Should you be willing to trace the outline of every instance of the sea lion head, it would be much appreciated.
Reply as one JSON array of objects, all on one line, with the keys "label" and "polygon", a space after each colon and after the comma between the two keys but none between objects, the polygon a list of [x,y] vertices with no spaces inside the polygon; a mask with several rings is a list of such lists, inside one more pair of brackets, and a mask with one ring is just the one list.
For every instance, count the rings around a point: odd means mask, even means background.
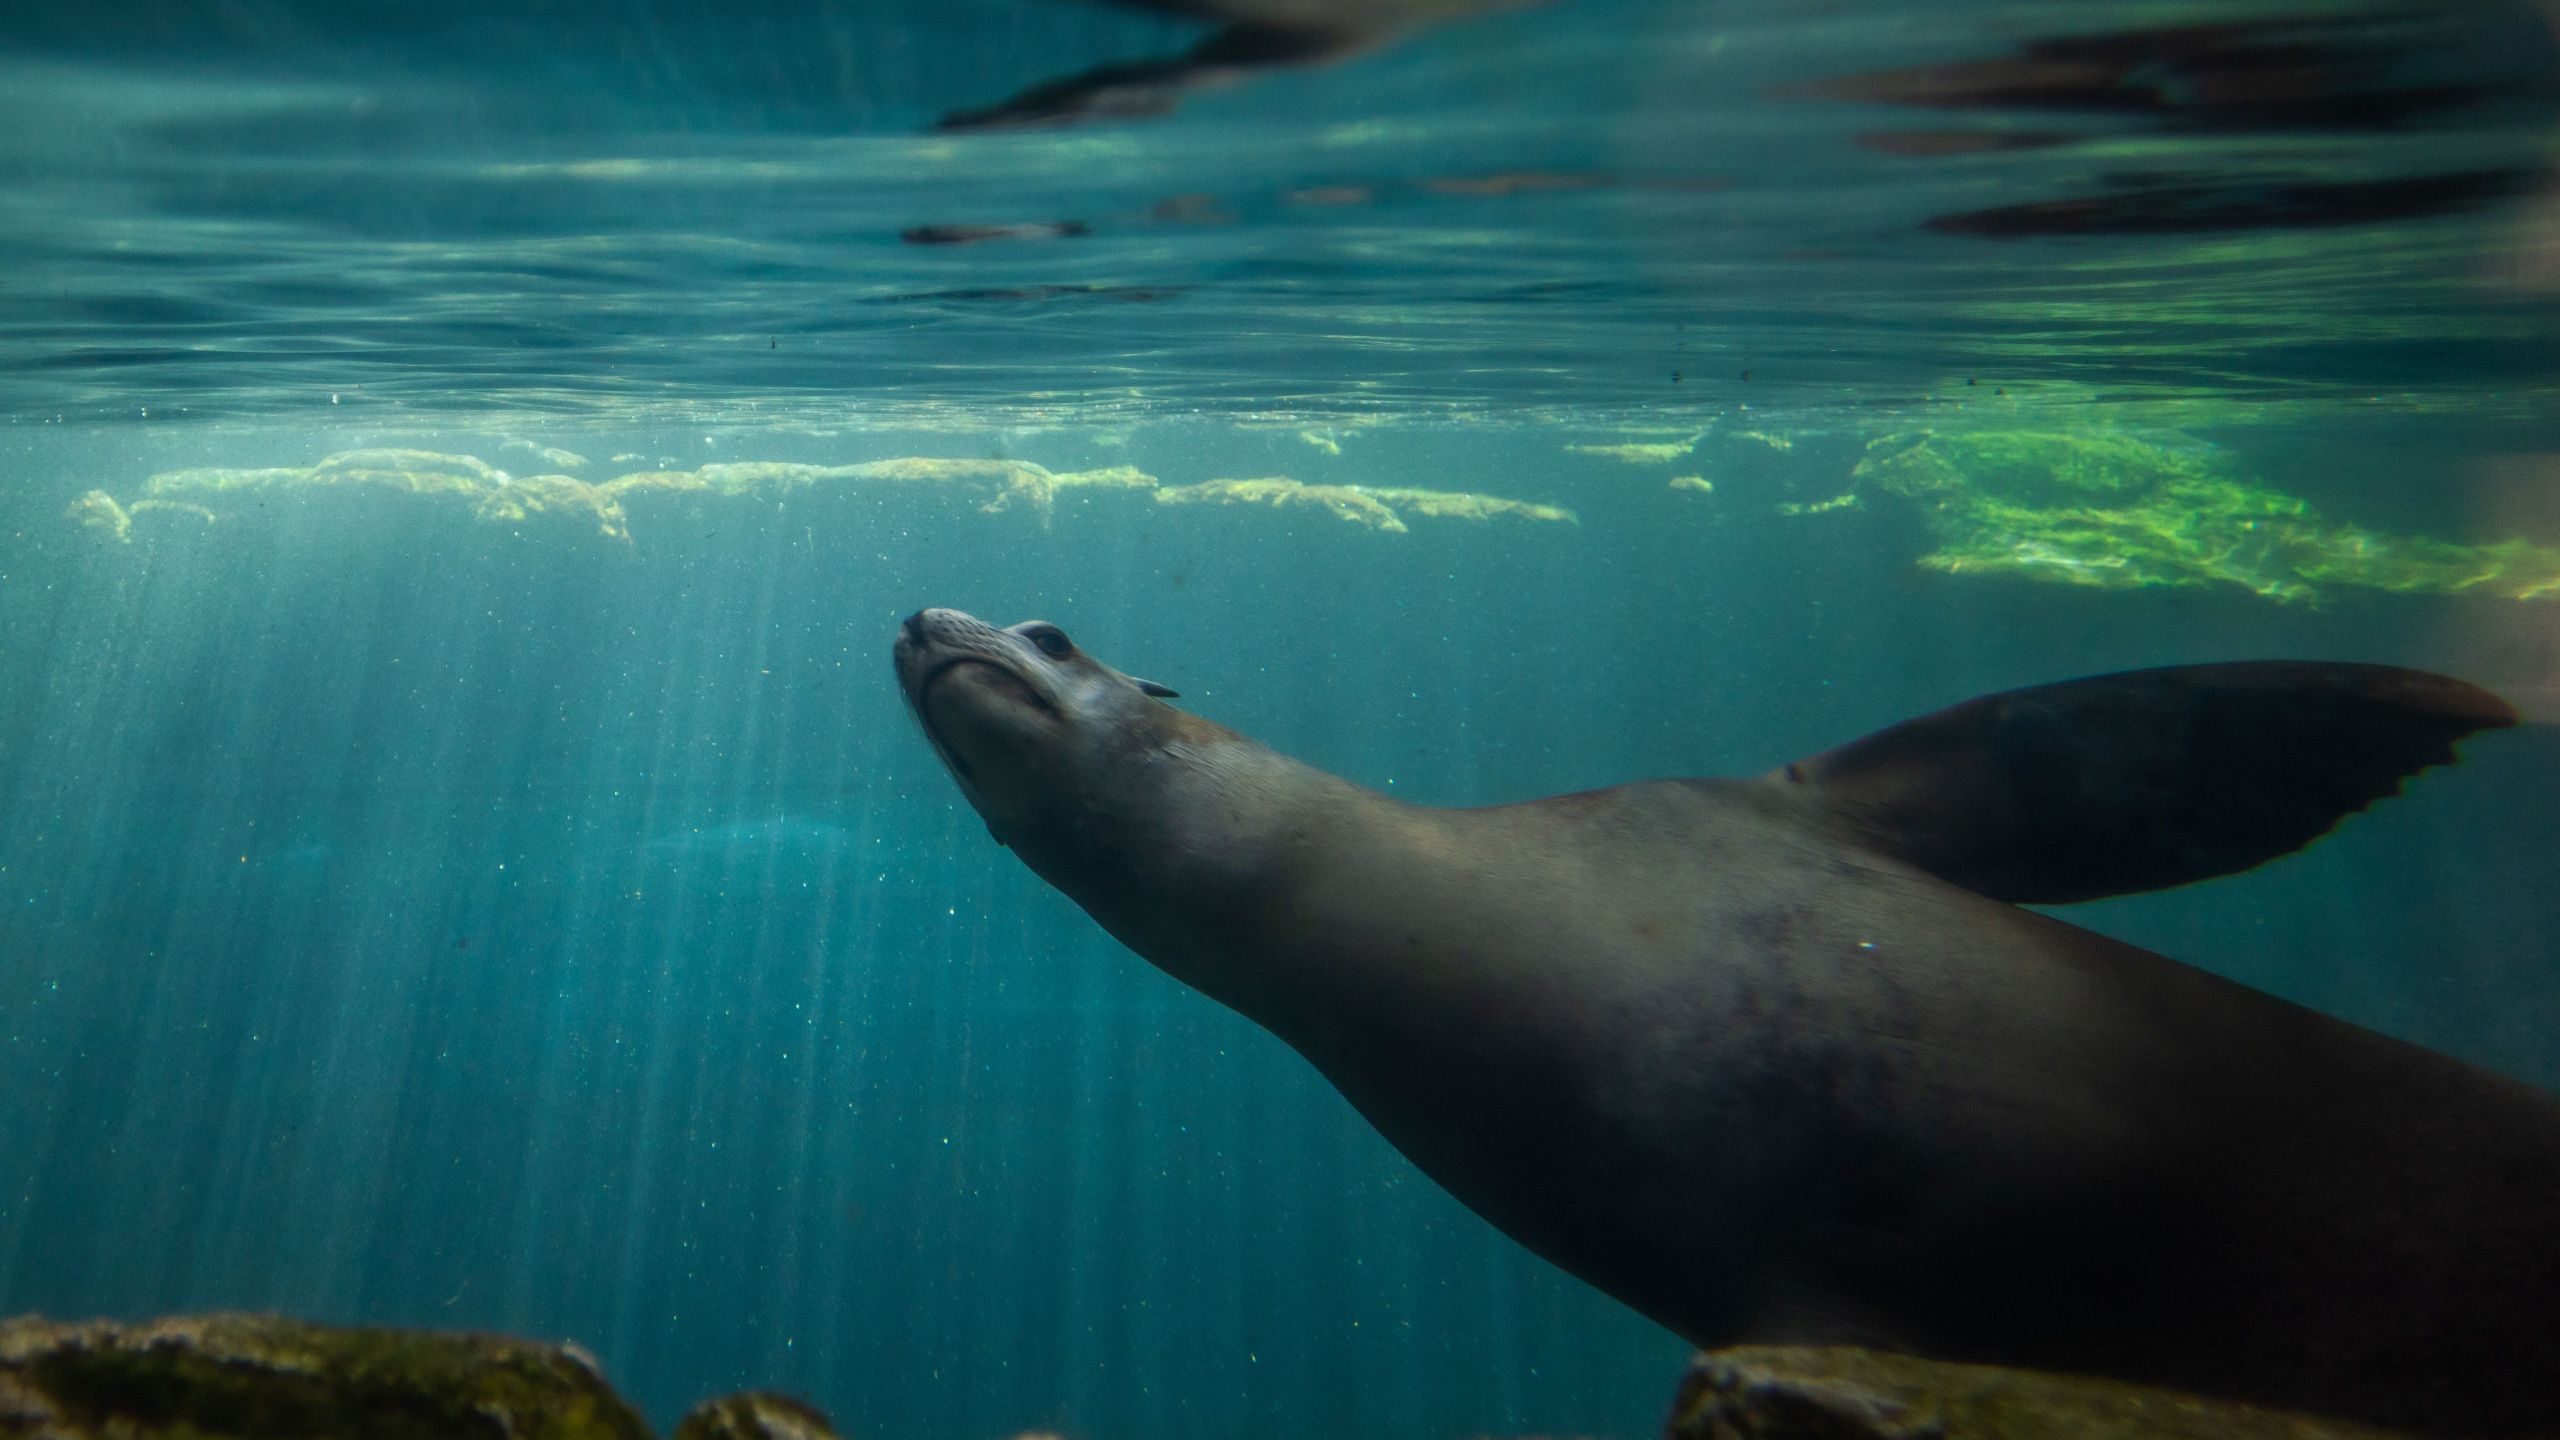
[{"label": "sea lion head", "polygon": [[1190,718],[1158,702],[1175,691],[1125,674],[1081,651],[1059,626],[1035,619],[1002,630],[955,609],[926,609],[906,618],[892,649],[902,689],[928,740],[998,841],[1023,850],[1023,842],[1059,841],[1095,814],[1095,798],[1119,787]]}]

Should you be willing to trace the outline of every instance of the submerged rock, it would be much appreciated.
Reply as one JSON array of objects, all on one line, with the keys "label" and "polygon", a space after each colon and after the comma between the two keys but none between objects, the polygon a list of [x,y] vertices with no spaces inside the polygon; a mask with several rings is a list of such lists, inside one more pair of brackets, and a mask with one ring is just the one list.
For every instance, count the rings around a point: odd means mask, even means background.
[{"label": "submerged rock", "polygon": [[1666,1430],[1667,1440],[2399,1440],[2393,1432],[2115,1381],[1936,1361],[1848,1348],[1747,1347],[1700,1354],[1682,1385]]},{"label": "submerged rock", "polygon": [[[35,1316],[0,1322],[0,1440],[650,1440],[648,1426],[605,1382],[595,1361],[578,1348],[494,1336],[323,1326],[273,1316],[215,1314],[135,1323],[55,1323]],[[1744,1347],[1697,1356],[1675,1400],[1667,1440],[2408,1440],[2391,1432],[2113,1381],[1940,1362],[1845,1348]],[[678,1425],[673,1440],[838,1440],[827,1417],[811,1405],[778,1395],[750,1391],[698,1404]]]},{"label": "submerged rock", "polygon": [[762,1392],[744,1392],[699,1404],[680,1421],[673,1440],[838,1440],[828,1418],[815,1408],[789,1398]]},{"label": "submerged rock", "polygon": [[0,1437],[27,1440],[461,1440],[649,1440],[646,1424],[605,1383],[592,1360],[573,1348],[497,1337],[321,1326],[270,1316],[215,1314],[138,1323],[55,1323],[35,1316],[0,1322]]}]

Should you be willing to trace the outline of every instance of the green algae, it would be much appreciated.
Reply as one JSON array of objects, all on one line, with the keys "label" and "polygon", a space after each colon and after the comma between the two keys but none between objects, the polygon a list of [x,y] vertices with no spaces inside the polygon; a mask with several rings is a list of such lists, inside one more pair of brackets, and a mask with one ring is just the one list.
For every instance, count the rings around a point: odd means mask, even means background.
[{"label": "green algae", "polygon": [[1106,505],[1146,495],[1164,503],[1316,508],[1353,523],[1396,534],[1407,531],[1406,516],[1477,522],[1503,517],[1574,524],[1574,513],[1561,507],[1494,496],[1416,488],[1309,485],[1282,476],[1166,487],[1157,477],[1127,464],[1064,472],[1020,459],[911,456],[833,465],[780,461],[720,461],[689,470],[646,469],[599,481],[558,473],[516,477],[474,456],[380,448],[336,453],[309,467],[199,467],[153,474],[132,504],[95,489],[68,506],[67,519],[117,541],[131,542],[138,518],[158,506],[209,523],[250,497],[396,495],[431,505],[454,505],[478,522],[515,528],[567,525],[604,540],[629,543],[635,510],[646,521],[672,503],[753,502],[779,506],[806,495],[921,489],[970,505],[983,514],[1024,513],[1048,527],[1062,502],[1078,495]]},{"label": "green algae", "polygon": [[1397,487],[1354,487],[1373,499],[1431,518],[1464,520],[1480,523],[1504,516],[1544,523],[1578,524],[1574,511],[1561,507],[1465,492],[1453,492]]},{"label": "green algae", "polygon": [[837,1440],[828,1417],[816,1408],[790,1398],[763,1392],[744,1392],[701,1403],[683,1417],[674,1433],[673,1440]]},{"label": "green algae", "polygon": [[123,1325],[105,1322],[58,1324],[31,1317],[0,1322],[0,1433],[143,1440],[304,1440],[362,1436],[369,1440],[443,1440],[464,1435],[502,1440],[649,1440],[642,1419],[605,1384],[592,1361],[571,1347],[534,1344],[500,1337],[326,1327],[269,1316],[218,1314]]},{"label": "green algae", "polygon": [[1224,479],[1156,489],[1154,499],[1168,505],[1217,504],[1318,509],[1348,523],[1388,533],[1408,533],[1403,511],[1430,518],[1483,522],[1501,515],[1551,523],[1578,523],[1572,511],[1559,507],[1470,493],[1394,487],[1310,484],[1283,476]]},{"label": "green algae", "polygon": [[[486,1335],[325,1326],[269,1315],[215,1314],[134,1322],[56,1323],[32,1316],[0,1321],[0,1436],[42,1440],[649,1440],[650,1430],[578,1347]],[[1740,1347],[1698,1355],[1682,1383],[1664,1432],[1667,1440],[2402,1440],[2370,1427],[2112,1380],[1949,1362],[1844,1347]],[[804,1401],[749,1391],[698,1403],[678,1424],[673,1440],[838,1440],[826,1415]]]},{"label": "green algae", "polygon": [[1389,533],[1405,533],[1410,529],[1392,508],[1351,486],[1309,485],[1285,476],[1214,480],[1158,490],[1154,497],[1158,503],[1173,505],[1207,504],[1266,505],[1276,508],[1308,507],[1325,511],[1340,520]]},{"label": "green algae", "polygon": [[2560,596],[2560,550],[2516,539],[2472,546],[2423,536],[2391,535],[2328,519],[2304,498],[2281,493],[2240,472],[2217,450],[2117,432],[2067,433],[2018,430],[1896,434],[1871,443],[1852,475],[1857,483],[1918,502],[1937,546],[1920,563],[1953,574],[1999,574],[2097,588],[2237,586],[2276,603],[2314,603],[2335,588],[2364,588],[2399,593],[2480,594],[2520,600]]},{"label": "green algae", "polygon": [[1704,1353],[1691,1365],[1665,1430],[1666,1440],[2390,1440],[2397,1432],[2111,1380],[1946,1362],[1845,1347],[1745,1347]]},{"label": "green algae", "polygon": [[626,515],[617,496],[598,486],[566,475],[546,475],[512,479],[480,496],[472,509],[474,518],[485,522],[521,524],[556,517],[575,518],[592,525],[600,537],[628,542],[630,538]]},{"label": "green algae", "polygon": [[65,511],[66,517],[83,527],[119,542],[130,542],[132,523],[130,512],[104,490],[92,489],[69,504]]},{"label": "green algae", "polygon": [[1607,443],[1568,444],[1564,448],[1570,453],[1588,455],[1631,464],[1670,464],[1692,453],[1697,436],[1668,442],[1630,441]]}]

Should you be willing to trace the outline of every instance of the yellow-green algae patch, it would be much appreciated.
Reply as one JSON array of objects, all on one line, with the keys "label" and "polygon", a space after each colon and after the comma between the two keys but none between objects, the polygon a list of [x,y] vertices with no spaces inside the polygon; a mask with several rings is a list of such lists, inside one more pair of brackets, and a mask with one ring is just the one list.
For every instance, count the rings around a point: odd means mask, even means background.
[{"label": "yellow-green algae patch", "polygon": [[2407,1440],[2401,1435],[2349,1422],[2104,1379],[1940,1361],[1844,1347],[1742,1347],[1703,1353],[1693,1361],[1663,1432],[1667,1440]]},{"label": "yellow-green algae patch", "polygon": [[1791,502],[1780,504],[1777,508],[1779,514],[1791,517],[1822,514],[1855,508],[1862,504],[1861,496],[1854,492],[1847,492],[1824,500],[1811,502]]},{"label": "yellow-green algae patch", "polygon": [[472,511],[476,520],[501,523],[522,523],[544,517],[571,517],[590,523],[603,538],[629,541],[627,518],[617,496],[598,486],[566,475],[544,475],[512,479],[480,496]]},{"label": "yellow-green algae patch", "polygon": [[0,1321],[0,1433],[127,1440],[272,1440],[276,1437],[363,1437],[367,1440],[444,1440],[465,1434],[497,1440],[650,1440],[647,1425],[604,1383],[592,1360],[572,1348],[489,1336],[328,1327],[268,1316],[219,1314],[124,1325],[107,1322],[60,1324],[33,1317]]},{"label": "yellow-green algae patch", "polygon": [[532,455],[542,463],[560,471],[583,469],[590,463],[587,457],[563,448],[551,446],[525,438],[510,438],[503,443],[501,450],[522,450]]},{"label": "yellow-green algae patch", "polygon": [[1166,505],[1202,504],[1263,505],[1279,508],[1306,507],[1321,509],[1347,522],[1390,533],[1406,533],[1409,529],[1398,506],[1424,517],[1482,522],[1500,515],[1553,523],[1576,523],[1575,514],[1565,508],[1467,493],[1392,487],[1307,484],[1285,476],[1225,479],[1157,489],[1154,499]]},{"label": "yellow-green algae patch", "polygon": [[65,515],[85,528],[104,534],[119,542],[129,542],[132,524],[130,513],[106,491],[93,488],[66,507]]},{"label": "yellow-green algae patch", "polygon": [[1308,485],[1287,477],[1261,477],[1246,479],[1224,479],[1159,489],[1154,498],[1160,503],[1176,505],[1210,503],[1271,506],[1278,508],[1305,506],[1322,509],[1342,520],[1391,533],[1405,533],[1409,528],[1392,508],[1350,486]]},{"label": "yellow-green algae patch", "polygon": [[1920,563],[1952,573],[2001,573],[2098,588],[2236,585],[2278,603],[2317,601],[2328,587],[2358,587],[2405,593],[2477,593],[2513,599],[2560,598],[2560,550],[2516,538],[2472,546],[2421,536],[2391,535],[2329,520],[2304,499],[2279,492],[2237,471],[2217,451],[2118,433],[1984,432],[1899,434],[1874,441],[1852,478],[1922,504],[1937,548]]},{"label": "yellow-green algae patch", "polygon": [[1628,442],[1581,444],[1569,444],[1565,447],[1568,452],[1595,456],[1632,464],[1666,464],[1674,462],[1690,454],[1694,448],[1697,436],[1669,442]]},{"label": "yellow-green algae patch", "polygon": [[1271,507],[1312,506],[1362,526],[1401,534],[1406,515],[1482,522],[1499,516],[1573,524],[1575,515],[1562,507],[1485,495],[1412,488],[1306,485],[1284,476],[1165,487],[1157,477],[1127,464],[1065,473],[1013,458],[905,457],[832,465],[779,461],[716,462],[690,470],[639,470],[598,482],[558,473],[516,477],[475,457],[409,449],[378,448],[336,453],[309,467],[201,467],[156,473],[142,487],[143,498],[129,505],[104,490],[91,491],[69,506],[68,519],[120,541],[131,541],[139,517],[154,509],[179,511],[208,522],[248,495],[383,493],[460,506],[476,521],[501,525],[570,524],[608,540],[629,542],[634,507],[644,512],[675,499],[783,503],[806,492],[917,487],[972,503],[983,513],[1028,512],[1048,524],[1062,496],[1084,492],[1098,498],[1145,493],[1170,504],[1216,503]]},{"label": "yellow-green algae patch", "polygon": [[702,1402],[683,1417],[672,1440],[839,1440],[826,1415],[812,1406],[785,1396],[762,1392],[746,1392]]}]

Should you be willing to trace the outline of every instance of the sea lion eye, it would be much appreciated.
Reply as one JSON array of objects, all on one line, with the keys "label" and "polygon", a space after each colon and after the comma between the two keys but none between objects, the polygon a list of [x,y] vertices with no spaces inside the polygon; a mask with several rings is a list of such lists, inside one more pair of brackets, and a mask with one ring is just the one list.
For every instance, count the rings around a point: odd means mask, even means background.
[{"label": "sea lion eye", "polygon": [[1068,637],[1061,631],[1050,626],[1031,632],[1028,637],[1044,654],[1056,659],[1066,659],[1074,653],[1074,648]]}]

